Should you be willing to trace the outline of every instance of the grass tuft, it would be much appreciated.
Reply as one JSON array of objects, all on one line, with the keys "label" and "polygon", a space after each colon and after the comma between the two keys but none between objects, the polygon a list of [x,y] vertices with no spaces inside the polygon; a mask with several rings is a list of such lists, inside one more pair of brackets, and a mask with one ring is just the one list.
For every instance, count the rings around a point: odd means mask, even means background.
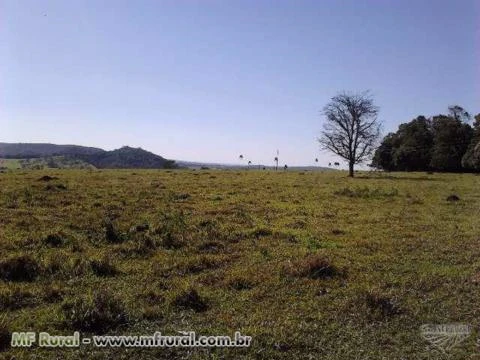
[{"label": "grass tuft", "polygon": [[82,331],[91,332],[97,334],[102,334],[110,330],[114,329],[120,325],[127,323],[128,319],[128,315],[122,301],[111,293],[106,290],[99,290],[95,292],[65,300],[62,306],[66,324],[69,328]]},{"label": "grass tuft", "polygon": [[344,273],[327,258],[322,255],[317,254],[311,255],[303,259],[292,264],[287,268],[287,272],[291,275],[298,277],[307,277],[313,279],[326,279],[330,278],[344,275]]},{"label": "grass tuft", "polygon": [[41,269],[39,265],[36,260],[29,255],[23,255],[19,256],[13,257],[7,259],[0,262],[0,278],[7,281],[11,281],[20,282],[25,281],[30,282],[35,280],[40,274]]},{"label": "grass tuft", "polygon": [[208,310],[208,305],[206,300],[201,297],[195,289],[190,289],[185,291],[184,291],[177,295],[173,301],[172,304],[176,307],[188,310],[192,310],[196,312],[202,312]]}]

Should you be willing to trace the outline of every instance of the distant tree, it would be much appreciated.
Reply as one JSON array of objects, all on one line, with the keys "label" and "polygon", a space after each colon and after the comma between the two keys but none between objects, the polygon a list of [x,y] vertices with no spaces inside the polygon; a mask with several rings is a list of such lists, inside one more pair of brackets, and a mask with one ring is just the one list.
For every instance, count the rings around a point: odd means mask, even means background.
[{"label": "distant tree", "polygon": [[462,107],[458,105],[453,105],[448,107],[449,116],[459,121],[465,122],[469,122],[471,118],[470,114]]},{"label": "distant tree", "polygon": [[278,160],[279,162],[278,156],[274,158],[275,164],[276,162],[275,169],[276,170],[278,170]]},{"label": "distant tree", "polygon": [[341,93],[332,98],[330,102],[324,107],[323,112],[326,118],[321,136],[318,140],[322,148],[330,151],[341,157],[347,161],[349,166],[349,176],[353,178],[355,164],[361,163],[368,159],[375,149],[376,144],[380,134],[380,124],[377,118],[379,108],[375,106],[372,98],[368,92],[357,94]]},{"label": "distant tree", "polygon": [[480,171],[480,114],[478,114],[474,117],[473,132],[472,139],[462,159],[462,166],[466,169],[472,171]]},{"label": "distant tree", "polygon": [[432,118],[433,140],[432,156],[430,166],[434,169],[442,171],[446,171],[457,172],[462,170],[462,159],[467,150],[471,141],[473,133],[471,126],[452,116],[439,115]]},{"label": "distant tree", "polygon": [[372,162],[372,166],[376,168],[381,169],[388,171],[396,170],[395,164],[393,160],[393,153],[395,149],[396,137],[396,133],[390,133],[385,136],[380,145],[375,152]]},{"label": "distant tree", "polygon": [[411,171],[426,170],[430,165],[432,153],[433,139],[433,135],[430,121],[423,116],[418,116],[417,118],[406,124],[401,124],[394,138],[395,148],[392,154],[392,160],[396,170],[405,171]]},{"label": "distant tree", "polygon": [[[465,169],[475,170],[475,153],[476,145],[480,139],[480,130],[474,131],[467,122],[470,116],[461,106],[450,106],[447,115],[438,115],[430,119],[420,116],[408,123],[401,124],[397,132],[388,134],[376,151],[372,163],[375,167],[391,171],[416,171],[420,170],[455,171],[461,171]],[[480,123],[480,119],[475,122],[477,127]],[[475,134],[478,134],[478,141]]]}]

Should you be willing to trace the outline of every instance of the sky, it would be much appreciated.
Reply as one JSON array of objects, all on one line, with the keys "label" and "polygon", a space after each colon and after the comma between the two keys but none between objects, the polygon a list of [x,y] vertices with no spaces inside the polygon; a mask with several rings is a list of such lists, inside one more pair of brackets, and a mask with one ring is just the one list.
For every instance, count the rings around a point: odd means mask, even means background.
[{"label": "sky", "polygon": [[384,135],[419,115],[429,116],[444,112],[450,104],[459,104],[472,113],[480,113],[480,1],[476,0],[315,0],[264,0],[86,1],[0,0],[0,142],[44,142],[93,146],[110,150],[126,145],[143,148],[171,159],[239,164],[239,154],[253,163],[271,165],[278,149],[281,165],[313,165],[316,157],[322,166],[339,159],[320,150],[316,140],[322,129],[322,109],[337,92],[370,90],[380,111]]}]

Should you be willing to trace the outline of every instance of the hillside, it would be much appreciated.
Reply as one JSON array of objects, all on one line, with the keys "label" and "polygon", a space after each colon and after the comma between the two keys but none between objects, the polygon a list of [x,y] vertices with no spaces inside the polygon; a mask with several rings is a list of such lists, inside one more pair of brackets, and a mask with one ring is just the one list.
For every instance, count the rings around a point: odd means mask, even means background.
[{"label": "hillside", "polygon": [[36,158],[54,156],[63,156],[90,155],[105,152],[105,150],[99,148],[74,145],[60,145],[45,143],[0,143],[0,158]]},{"label": "hillside", "polygon": [[97,168],[143,168],[147,169],[160,168],[171,168],[176,167],[175,162],[164,158],[151,152],[138,148],[134,148],[126,146],[116,150],[108,151],[98,148],[73,145],[61,145],[42,143],[0,143],[0,159],[12,159],[9,161],[4,161],[0,167],[9,168],[69,168],[73,167],[82,168],[93,166]]},{"label": "hillside", "polygon": [[168,160],[160,156],[142,149],[140,148],[134,148],[126,146],[116,150],[103,152],[89,155],[78,155],[76,157],[98,168],[142,168],[146,169],[161,168],[170,168],[175,167],[175,162],[171,160]]}]

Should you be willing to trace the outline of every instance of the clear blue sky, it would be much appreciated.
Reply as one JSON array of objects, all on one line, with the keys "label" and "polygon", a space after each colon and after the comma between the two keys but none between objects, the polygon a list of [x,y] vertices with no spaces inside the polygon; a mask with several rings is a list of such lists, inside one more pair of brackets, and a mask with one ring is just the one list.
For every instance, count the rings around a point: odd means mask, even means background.
[{"label": "clear blue sky", "polygon": [[445,111],[448,105],[458,103],[473,113],[480,113],[480,0],[312,1],[253,0],[151,1],[50,1],[0,0],[0,142],[46,142],[95,146],[111,149],[126,145],[141,147],[172,159],[236,163],[240,153],[255,163],[271,164],[277,148],[283,165],[310,165],[317,156],[322,165],[335,159],[319,151],[316,141],[323,120],[319,110],[340,90],[358,91],[370,88],[380,109],[385,133],[420,114],[431,115]]}]

